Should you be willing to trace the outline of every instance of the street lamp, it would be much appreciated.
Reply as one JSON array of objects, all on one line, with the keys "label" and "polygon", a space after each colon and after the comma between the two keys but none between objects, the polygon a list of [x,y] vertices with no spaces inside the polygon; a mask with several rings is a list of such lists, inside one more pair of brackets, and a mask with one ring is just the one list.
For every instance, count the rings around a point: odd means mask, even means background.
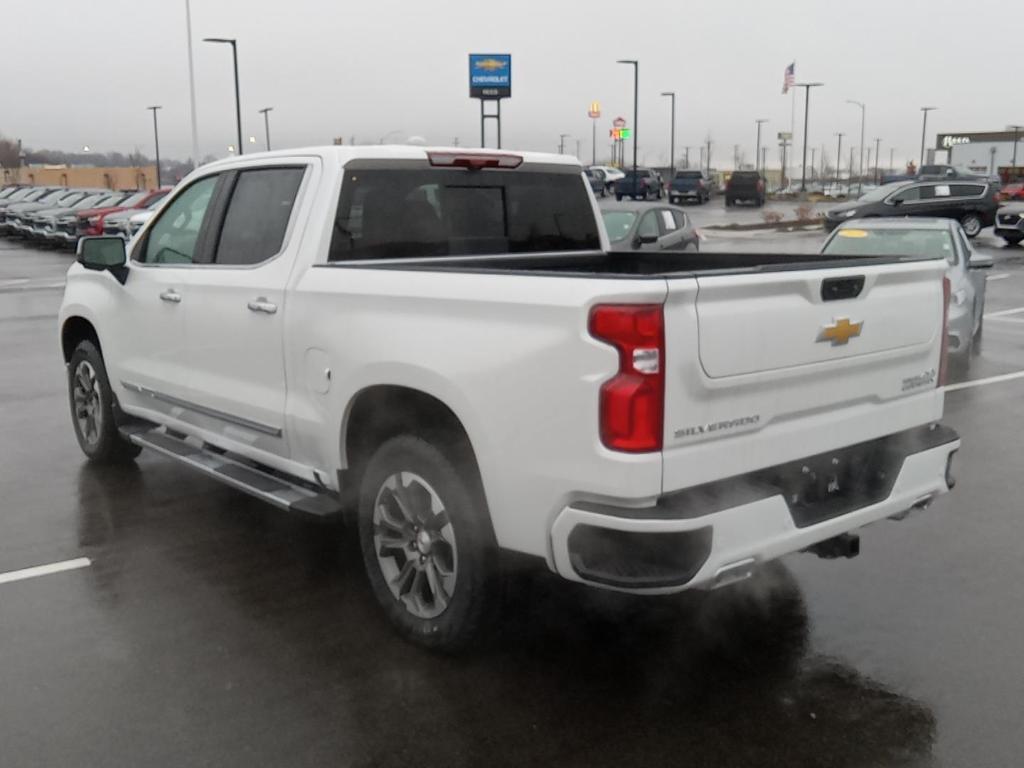
[{"label": "street lamp", "polygon": [[796,83],[794,87],[801,87],[805,88],[805,119],[803,141],[802,173],[801,178],[801,192],[806,192],[806,170],[807,148],[808,116],[809,118],[809,94],[811,88],[823,86],[825,84],[817,81],[810,83]]},{"label": "street lamp", "polygon": [[864,103],[854,100],[847,100],[847,103],[854,104],[860,108],[862,114],[860,140],[859,149],[858,196],[861,194],[862,188],[864,169],[864,139],[865,125],[866,107]]},{"label": "street lamp", "polygon": [[[769,122],[769,119],[754,119],[757,126],[756,153],[755,151],[755,170],[760,170],[763,174],[764,170],[763,163],[760,163],[761,151],[761,127],[763,123]],[[759,162],[761,167],[759,168]]]},{"label": "street lamp", "polygon": [[1020,125],[1009,125],[1007,128],[1014,131],[1012,155],[1012,160],[1011,164],[1014,169],[1017,167],[1017,144],[1019,139],[1019,135],[1022,130],[1024,130],[1024,126]]},{"label": "street lamp", "polygon": [[559,133],[558,136],[558,154],[563,155],[565,154],[565,140],[570,137],[568,133]]},{"label": "street lamp", "polygon": [[919,167],[917,172],[920,172],[920,167],[924,165],[925,153],[925,145],[926,129],[928,112],[938,109],[936,107],[920,107],[923,114],[922,132]]},{"label": "street lamp", "polygon": [[880,176],[880,145],[881,139],[876,137],[875,142],[876,146],[875,151],[875,161],[874,182],[876,185],[880,183],[879,174]]},{"label": "street lamp", "polygon": [[157,111],[161,109],[161,106],[150,106],[146,108],[152,112],[153,116],[154,139],[155,143],[156,169],[156,189],[162,187],[161,178],[159,143],[157,116]]},{"label": "street lamp", "polygon": [[662,96],[670,97],[671,101],[670,156],[670,167],[673,176],[675,171],[675,126],[675,103],[676,95],[674,91],[661,92]]},{"label": "street lamp", "polygon": [[632,165],[633,171],[633,179],[634,191],[636,191],[637,177],[636,178],[637,162],[638,122],[638,60],[616,60],[620,64],[631,65],[634,70],[634,117],[632,133],[633,141],[633,161]]},{"label": "street lamp", "polygon": [[840,175],[842,154],[841,156],[842,148],[842,139],[845,134],[841,132],[834,134],[838,137],[837,152],[836,183],[838,188],[840,184]]},{"label": "street lamp", "polygon": [[232,38],[204,38],[204,42],[226,44],[230,44],[232,50],[234,73],[235,90],[236,112],[237,145],[238,155],[243,154],[242,144],[241,114],[237,47],[237,40]]},{"label": "street lamp", "polygon": [[273,107],[267,107],[259,110],[259,113],[263,114],[265,122],[266,148],[269,152],[271,148],[269,132],[269,120],[268,113],[273,110]]}]

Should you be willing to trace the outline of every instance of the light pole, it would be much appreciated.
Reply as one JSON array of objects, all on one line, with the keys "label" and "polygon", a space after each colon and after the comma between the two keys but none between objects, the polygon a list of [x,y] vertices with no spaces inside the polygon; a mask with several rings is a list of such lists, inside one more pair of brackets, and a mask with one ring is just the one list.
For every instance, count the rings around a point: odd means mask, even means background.
[{"label": "light pole", "polygon": [[761,147],[761,127],[763,123],[769,122],[769,119],[756,119],[755,122],[757,126],[756,150],[755,155],[755,170],[758,170],[763,173],[765,169],[760,161],[761,153],[760,151]]},{"label": "light pole", "polygon": [[879,170],[880,162],[880,145],[881,139],[876,137],[875,142],[876,146],[875,151],[875,170],[873,178],[876,185],[880,183],[880,168]]},{"label": "light pole", "polygon": [[[864,103],[854,100],[847,100],[847,103],[853,104],[857,106],[861,109],[862,116],[860,137],[859,152],[858,191],[858,197],[863,189],[862,188],[864,169],[864,151],[865,147],[864,142],[866,107]],[[852,166],[851,168],[851,176],[852,174]]]},{"label": "light pole", "polygon": [[234,72],[236,113],[237,143],[237,150],[239,155],[243,154],[243,147],[241,123],[241,113],[237,48],[237,40],[233,38],[204,38],[204,42],[230,44],[232,51]]},{"label": "light pole", "polygon": [[563,134],[559,134],[559,154],[564,154],[564,142],[565,138],[569,137],[569,134],[561,133]]},{"label": "light pole", "polygon": [[807,140],[809,109],[809,96],[811,88],[823,86],[825,84],[817,81],[810,83],[796,83],[794,87],[803,87],[805,90],[805,116],[803,142],[802,173],[801,178],[801,192],[806,192],[806,171],[807,149]]},{"label": "light pole", "polygon": [[195,87],[192,38],[190,0],[185,0],[188,67],[190,103],[191,138],[192,144],[192,156],[193,169],[200,165],[198,133],[197,128]]},{"label": "light pole", "polygon": [[675,103],[676,95],[674,91],[661,92],[661,96],[666,96],[671,98],[671,111],[670,144],[670,166],[673,176],[675,171],[675,116],[676,112],[675,107]]},{"label": "light pole", "polygon": [[268,113],[273,110],[273,107],[267,107],[259,110],[259,111],[264,117],[265,125],[266,147],[267,151],[270,151],[271,147],[269,131],[269,120]]},{"label": "light pole", "polygon": [[834,134],[838,137],[837,152],[836,182],[837,186],[840,184],[840,173],[842,145],[842,139],[845,134],[841,132]]},{"label": "light pole", "polygon": [[156,189],[162,187],[161,180],[159,141],[157,115],[157,111],[161,109],[161,106],[150,106],[146,108],[152,112],[155,144],[156,168]]},{"label": "light pole", "polygon": [[812,183],[814,179],[815,169],[816,168],[815,161],[817,149],[816,147],[811,147],[811,173]]},{"label": "light pole", "polygon": [[1012,158],[1011,164],[1014,169],[1017,165],[1017,145],[1021,130],[1024,130],[1024,126],[1018,125],[1009,125],[1008,128],[1014,131]]},{"label": "light pole", "polygon": [[927,122],[928,112],[938,109],[936,107],[920,107],[923,114],[922,131],[920,154],[920,160],[918,170],[920,174],[920,167],[924,165],[925,153],[926,128]]},{"label": "light pole", "polygon": [[620,64],[631,65],[634,70],[634,119],[632,131],[633,143],[633,163],[632,163],[634,191],[636,191],[637,177],[636,178],[637,162],[638,122],[638,60],[616,60]]}]

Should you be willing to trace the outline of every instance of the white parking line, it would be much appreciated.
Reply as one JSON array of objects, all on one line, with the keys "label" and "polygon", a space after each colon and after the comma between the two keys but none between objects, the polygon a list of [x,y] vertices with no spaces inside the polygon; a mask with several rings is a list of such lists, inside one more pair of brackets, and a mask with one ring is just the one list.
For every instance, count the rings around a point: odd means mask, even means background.
[{"label": "white parking line", "polygon": [[87,567],[91,565],[91,559],[83,557],[39,566],[32,567],[0,574],[0,584],[29,579],[65,571]]},{"label": "white parking line", "polygon": [[987,313],[983,316],[986,318],[991,318],[1024,313],[1024,307],[1016,308]]},{"label": "white parking line", "polygon": [[1006,279],[1012,276],[1011,274],[1007,273],[1000,273],[1002,274],[991,275],[987,277],[987,281],[994,281]]},{"label": "white parking line", "polygon": [[1024,378],[1024,370],[1010,373],[999,375],[981,379],[963,382],[945,386],[945,391],[949,392],[1013,380],[1017,379]]}]

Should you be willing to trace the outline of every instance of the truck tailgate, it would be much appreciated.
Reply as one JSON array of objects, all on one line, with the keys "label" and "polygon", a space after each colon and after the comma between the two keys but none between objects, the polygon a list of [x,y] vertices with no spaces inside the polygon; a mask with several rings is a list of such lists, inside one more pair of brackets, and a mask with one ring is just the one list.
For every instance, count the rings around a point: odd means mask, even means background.
[{"label": "truck tailgate", "polygon": [[668,491],[753,470],[900,431],[936,418],[941,413],[942,395],[936,388],[942,337],[944,259],[846,266],[697,276],[696,281],[670,281],[665,309],[666,357],[664,445],[664,489]]}]

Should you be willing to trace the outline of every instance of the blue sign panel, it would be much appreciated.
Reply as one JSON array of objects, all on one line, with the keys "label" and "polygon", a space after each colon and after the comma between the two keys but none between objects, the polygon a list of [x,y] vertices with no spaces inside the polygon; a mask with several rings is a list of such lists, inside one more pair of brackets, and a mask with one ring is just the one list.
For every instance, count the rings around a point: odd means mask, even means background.
[{"label": "blue sign panel", "polygon": [[496,99],[509,98],[511,94],[511,54],[469,54],[470,96],[474,98],[489,99]]}]

